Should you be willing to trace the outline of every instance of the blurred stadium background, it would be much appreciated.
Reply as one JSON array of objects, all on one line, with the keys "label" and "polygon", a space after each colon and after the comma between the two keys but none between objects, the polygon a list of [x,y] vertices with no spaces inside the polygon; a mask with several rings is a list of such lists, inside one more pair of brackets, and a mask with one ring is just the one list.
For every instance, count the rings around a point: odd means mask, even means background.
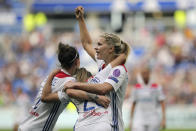
[{"label": "blurred stadium background", "polygon": [[[0,0],[0,130],[12,130],[13,126],[22,116],[32,102],[39,88],[40,83],[58,64],[56,57],[56,52],[57,46],[60,41],[76,46],[80,52],[81,66],[86,68],[94,74],[97,70],[96,65],[81,47],[77,22],[74,15],[74,10],[78,5],[82,5],[85,9],[85,16],[88,28],[93,38],[96,39],[101,32],[113,32],[118,34],[121,38],[129,43],[132,48],[132,51],[126,64],[129,74],[129,84],[123,108],[124,117],[124,121],[127,128],[129,123],[130,99],[130,95],[131,89],[136,82],[135,73],[143,64],[149,64],[153,69],[153,78],[162,85],[166,95],[167,113],[167,129],[178,131],[182,130],[187,131],[196,129],[196,49],[196,0]],[[69,106],[60,117],[55,128],[56,130],[63,129],[72,129],[78,114],[72,104]]]}]

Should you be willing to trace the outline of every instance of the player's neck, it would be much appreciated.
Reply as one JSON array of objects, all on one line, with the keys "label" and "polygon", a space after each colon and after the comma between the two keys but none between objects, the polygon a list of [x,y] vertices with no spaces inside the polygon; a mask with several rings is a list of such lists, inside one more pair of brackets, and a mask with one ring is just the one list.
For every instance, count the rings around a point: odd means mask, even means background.
[{"label": "player's neck", "polygon": [[66,70],[70,75],[74,75],[76,71],[76,69],[77,68],[73,67],[69,69],[66,69]]},{"label": "player's neck", "polygon": [[106,66],[115,59],[115,56],[111,56],[109,55],[106,60],[104,60]]},{"label": "player's neck", "polygon": [[149,84],[149,79],[144,79],[144,83],[145,85]]}]

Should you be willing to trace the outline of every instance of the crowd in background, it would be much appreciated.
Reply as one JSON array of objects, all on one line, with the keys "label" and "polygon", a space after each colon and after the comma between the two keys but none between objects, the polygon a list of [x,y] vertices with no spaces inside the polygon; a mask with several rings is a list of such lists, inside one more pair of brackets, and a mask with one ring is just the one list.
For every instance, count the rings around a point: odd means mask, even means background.
[{"label": "crowd in background", "polygon": [[[163,32],[155,30],[151,32],[144,30],[141,31],[139,36],[141,41],[138,42],[140,47],[140,51],[137,50],[138,46],[136,41],[133,47],[133,50],[136,49],[134,53],[135,55],[137,52],[140,59],[138,61],[137,55],[132,57],[132,63],[136,62],[135,66],[132,67],[130,74],[132,76],[136,76],[137,70],[143,66],[147,64],[151,68],[152,72],[152,76],[153,81],[159,83],[163,88],[164,92],[166,95],[166,99],[167,105],[173,105],[177,104],[184,105],[196,105],[196,83],[195,79],[196,75],[196,38],[194,34],[193,30],[188,28],[179,30],[175,29],[169,30]],[[134,79],[130,78],[130,87],[134,83]]]},{"label": "crowd in background", "polygon": [[[144,64],[149,66],[152,70],[152,76],[153,80],[160,84],[163,88],[166,95],[167,106],[176,104],[187,105],[187,104],[196,106],[196,81],[193,79],[196,78],[196,35],[193,30],[188,28],[184,29],[159,30],[155,29],[151,30],[147,28],[142,28],[128,33],[125,31],[119,34],[123,40],[130,44],[132,51],[126,64],[129,75],[129,84],[126,98],[128,98],[132,88],[136,82],[136,76],[137,70],[143,66]],[[85,67],[86,65],[93,69],[94,64],[89,64],[91,62],[90,58],[85,53],[81,45],[78,31],[77,30],[73,32],[55,33],[48,27],[47,28],[35,30],[29,33],[17,34],[19,35],[4,34],[0,34],[0,107],[12,106],[16,104],[19,96],[24,96],[32,102],[35,97],[38,90],[39,90],[40,84],[53,68],[59,67],[56,53],[57,51],[58,42],[67,43],[77,47],[80,53],[81,65]],[[93,34],[93,37],[98,37],[100,30],[91,30],[90,34]],[[20,90],[20,89],[22,89],[22,94]],[[23,99],[25,97],[19,97]]]}]

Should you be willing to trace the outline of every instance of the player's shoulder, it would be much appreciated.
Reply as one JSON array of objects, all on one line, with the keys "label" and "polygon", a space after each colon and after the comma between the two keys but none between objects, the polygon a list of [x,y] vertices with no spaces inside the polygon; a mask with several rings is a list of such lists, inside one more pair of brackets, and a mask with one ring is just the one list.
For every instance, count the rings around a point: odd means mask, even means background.
[{"label": "player's shoulder", "polygon": [[161,88],[158,83],[151,83],[150,86],[150,88],[155,89]]},{"label": "player's shoulder", "polygon": [[134,88],[137,89],[141,89],[142,88],[142,84],[138,83],[134,85]]},{"label": "player's shoulder", "polygon": [[58,72],[55,76],[57,78],[61,78],[72,77],[70,75],[65,73],[62,71]]},{"label": "player's shoulder", "polygon": [[128,75],[126,71],[123,66],[119,65],[120,66],[113,67],[111,71],[110,70],[110,74],[112,74],[112,76],[118,78],[116,77],[122,76],[120,77],[124,76],[122,77],[128,77]]},{"label": "player's shoulder", "polygon": [[127,70],[127,69],[125,65],[119,65],[112,68],[115,72],[116,69],[116,71],[125,72],[126,74]]},{"label": "player's shoulder", "polygon": [[76,79],[72,76],[62,71],[61,71],[54,76],[56,77],[54,78],[63,80],[68,79],[73,80],[71,79],[75,80]]}]

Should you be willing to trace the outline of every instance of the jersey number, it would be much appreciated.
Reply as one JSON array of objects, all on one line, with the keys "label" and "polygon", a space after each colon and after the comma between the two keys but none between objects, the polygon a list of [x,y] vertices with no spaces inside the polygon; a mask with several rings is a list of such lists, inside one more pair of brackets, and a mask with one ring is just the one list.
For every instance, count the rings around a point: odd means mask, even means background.
[{"label": "jersey number", "polygon": [[[95,109],[95,106],[87,107],[88,101],[86,99],[84,102],[84,111],[89,111]],[[104,107],[99,104],[95,102],[97,106]]]}]

